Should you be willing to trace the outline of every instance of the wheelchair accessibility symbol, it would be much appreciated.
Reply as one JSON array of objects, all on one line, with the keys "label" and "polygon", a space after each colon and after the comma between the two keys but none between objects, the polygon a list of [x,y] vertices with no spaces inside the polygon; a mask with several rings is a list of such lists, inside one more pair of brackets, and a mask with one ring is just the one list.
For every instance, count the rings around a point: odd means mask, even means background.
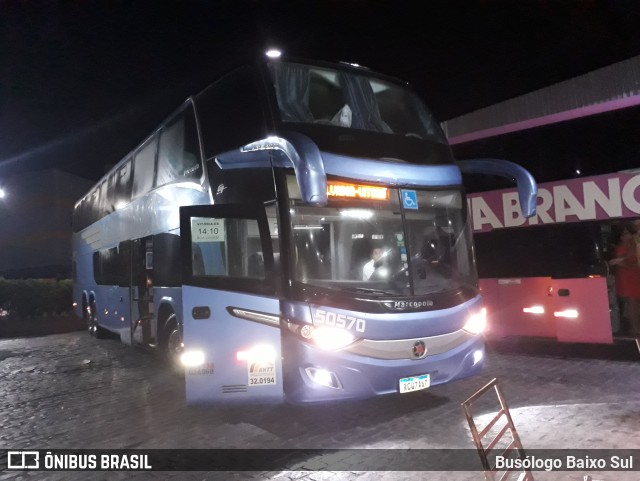
[{"label": "wheelchair accessibility symbol", "polygon": [[403,204],[404,208],[409,209],[418,209],[418,203],[417,198],[416,191],[410,190],[402,190],[401,192]]}]

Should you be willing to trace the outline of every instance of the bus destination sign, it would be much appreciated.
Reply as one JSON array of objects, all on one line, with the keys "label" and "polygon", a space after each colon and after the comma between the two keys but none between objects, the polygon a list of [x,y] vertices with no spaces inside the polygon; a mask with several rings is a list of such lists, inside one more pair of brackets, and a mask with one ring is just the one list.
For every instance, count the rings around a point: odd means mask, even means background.
[{"label": "bus destination sign", "polygon": [[389,189],[386,187],[355,184],[328,182],[327,185],[327,195],[330,197],[353,198],[359,199],[382,200],[389,200]]}]

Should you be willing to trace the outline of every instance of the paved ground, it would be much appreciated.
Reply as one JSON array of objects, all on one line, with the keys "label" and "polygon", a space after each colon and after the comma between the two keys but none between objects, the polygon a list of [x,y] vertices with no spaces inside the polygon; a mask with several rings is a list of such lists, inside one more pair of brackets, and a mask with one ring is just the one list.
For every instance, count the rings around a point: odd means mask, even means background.
[{"label": "paved ground", "polygon": [[[484,375],[410,395],[311,407],[274,406],[228,407],[186,407],[181,380],[163,369],[155,357],[110,340],[98,341],[81,332],[36,338],[0,341],[0,448],[43,449],[82,448],[353,448],[474,448],[460,403],[495,376],[499,379],[525,448],[640,448],[640,362],[562,359],[555,357],[488,354]],[[31,473],[30,479],[265,479],[318,481],[328,479],[367,481],[381,479],[397,480],[424,479],[483,480],[481,472],[359,472],[357,458],[348,472],[309,471],[316,465],[322,467],[322,459],[311,459],[299,467],[305,471],[214,473]],[[609,481],[640,481],[640,471],[633,473],[591,473],[594,479]],[[536,473],[535,480],[583,480],[586,472]],[[476,408],[481,424],[495,408],[495,404],[479,403]],[[0,479],[25,479],[25,472],[0,472]]]}]

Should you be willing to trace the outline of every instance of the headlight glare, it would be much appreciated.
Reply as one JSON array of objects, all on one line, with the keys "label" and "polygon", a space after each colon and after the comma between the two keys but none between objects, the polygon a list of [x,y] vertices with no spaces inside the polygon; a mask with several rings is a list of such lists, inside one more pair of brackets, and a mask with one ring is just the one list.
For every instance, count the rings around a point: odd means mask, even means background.
[{"label": "headlight glare", "polygon": [[466,323],[463,327],[464,330],[472,334],[477,335],[482,333],[485,329],[487,325],[487,310],[483,307],[481,310],[469,316]]}]

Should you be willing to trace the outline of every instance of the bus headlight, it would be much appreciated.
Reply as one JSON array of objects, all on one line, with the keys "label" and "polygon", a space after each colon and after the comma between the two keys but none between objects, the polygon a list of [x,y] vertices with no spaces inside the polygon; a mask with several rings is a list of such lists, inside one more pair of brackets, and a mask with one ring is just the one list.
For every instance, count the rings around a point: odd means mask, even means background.
[{"label": "bus headlight", "polygon": [[485,330],[487,323],[487,310],[483,307],[481,310],[471,315],[463,327],[464,330],[470,333],[475,335],[480,334]]},{"label": "bus headlight", "polygon": [[356,340],[356,337],[346,330],[333,327],[322,326],[314,329],[312,337],[313,340],[318,347],[328,350],[337,350],[343,348],[352,343]]},{"label": "bus headlight", "polygon": [[313,343],[321,349],[330,350],[339,350],[351,344],[359,339],[348,331],[340,328],[325,326],[316,327],[312,325],[308,324],[302,326],[290,322],[286,324],[289,330],[297,335],[306,342]]}]

